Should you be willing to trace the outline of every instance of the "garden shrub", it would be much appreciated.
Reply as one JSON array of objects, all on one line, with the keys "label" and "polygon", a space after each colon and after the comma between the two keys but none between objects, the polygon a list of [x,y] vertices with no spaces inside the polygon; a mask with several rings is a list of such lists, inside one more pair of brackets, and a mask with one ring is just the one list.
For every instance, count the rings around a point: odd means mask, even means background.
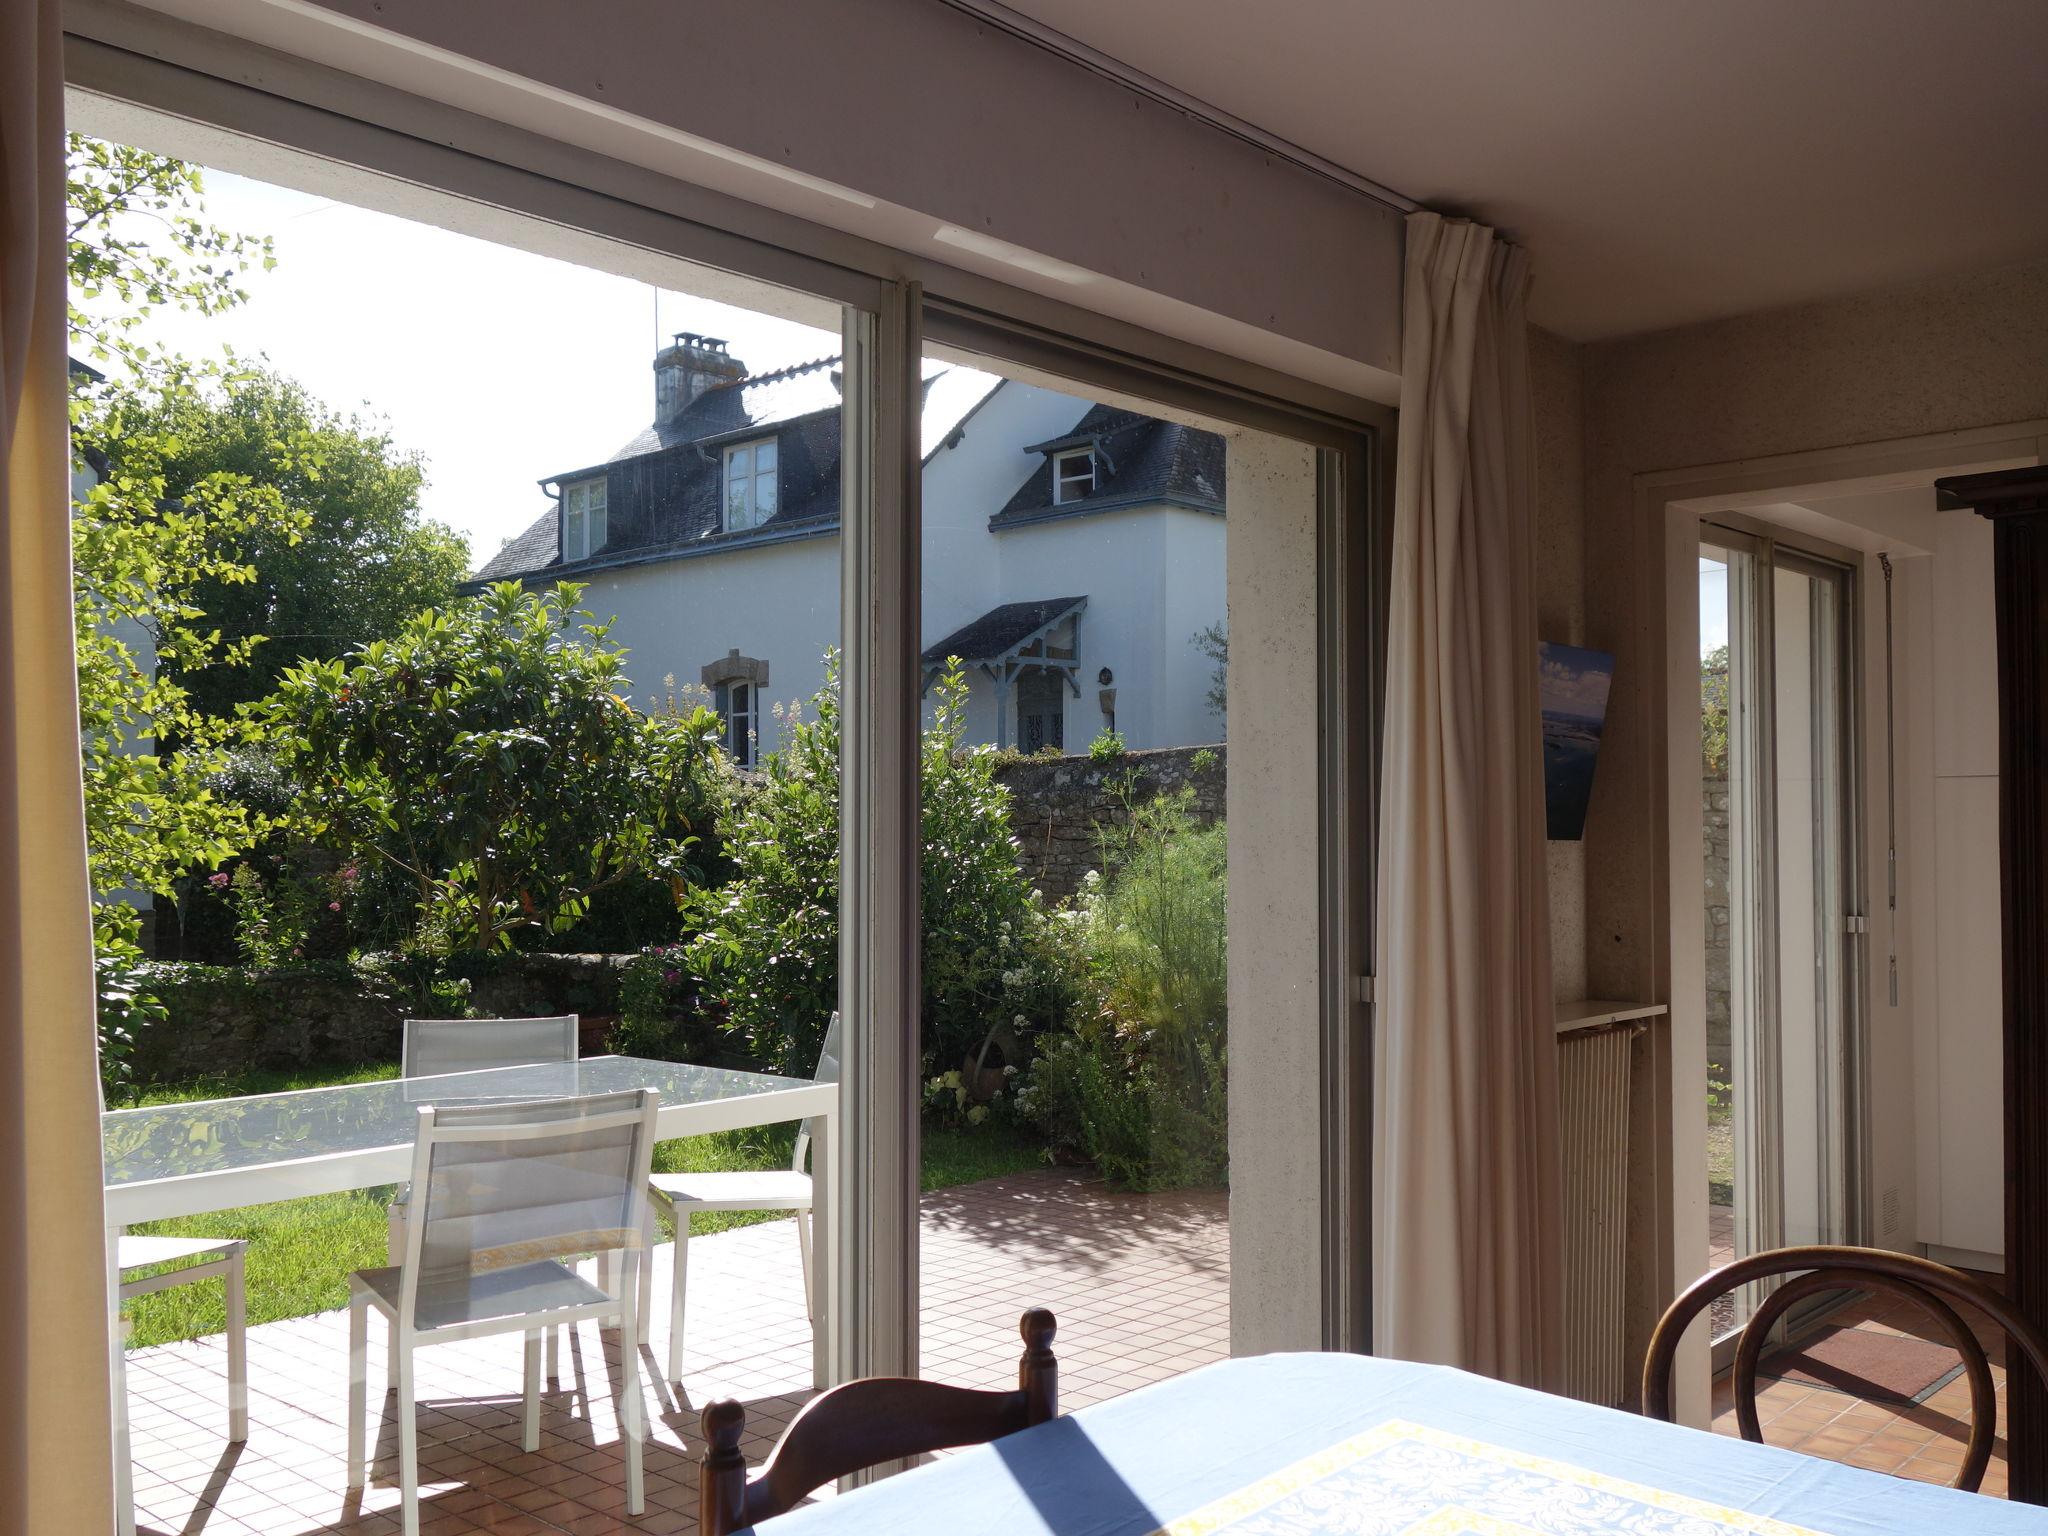
[{"label": "garden shrub", "polygon": [[111,1107],[127,1102],[135,1086],[135,1057],[139,1038],[148,1031],[162,1026],[169,1015],[162,1000],[150,989],[144,965],[134,953],[118,946],[99,949],[95,956],[98,1059],[104,1101]]},{"label": "garden shrub", "polygon": [[722,724],[710,709],[642,715],[620,696],[624,653],[578,602],[582,589],[566,582],[543,594],[500,582],[476,596],[414,616],[394,639],[375,641],[344,659],[308,662],[286,672],[261,714],[270,728],[281,768],[294,785],[294,830],[320,847],[409,881],[417,923],[409,945],[430,954],[507,948],[566,933],[588,915],[597,893],[628,881],[665,881],[677,907],[703,875],[701,845],[717,814],[732,768],[718,745]]},{"label": "garden shrub", "polygon": [[632,957],[621,974],[618,1019],[607,1041],[607,1049],[616,1054],[667,1060],[687,1059],[683,1021],[693,996],[686,949],[681,943],[653,946]]},{"label": "garden shrub", "polygon": [[1063,920],[1090,994],[1070,1030],[1044,1037],[1017,1100],[1018,1111],[1040,1128],[1053,1155],[1086,1158],[1115,1181],[1146,1189],[1225,1182],[1227,1175],[1227,832],[1222,824],[1204,827],[1194,819],[1190,789],[1131,808],[1127,828],[1105,839],[1106,878],[1091,874]]},{"label": "garden shrub", "polygon": [[[700,893],[692,913],[697,930],[687,947],[690,969],[752,1054],[795,1076],[812,1072],[830,1013],[838,1005],[839,709],[836,658],[828,658],[828,678],[809,711],[787,725],[782,746],[766,755],[757,784],[721,829],[737,874],[725,887]],[[924,1065],[944,1072],[992,1057],[1020,1058],[1027,1035],[1064,1014],[1073,997],[1049,938],[1047,917],[1020,871],[1005,790],[994,779],[995,753],[965,746],[967,683],[956,665],[934,683],[934,716],[922,735],[922,1008]]]}]

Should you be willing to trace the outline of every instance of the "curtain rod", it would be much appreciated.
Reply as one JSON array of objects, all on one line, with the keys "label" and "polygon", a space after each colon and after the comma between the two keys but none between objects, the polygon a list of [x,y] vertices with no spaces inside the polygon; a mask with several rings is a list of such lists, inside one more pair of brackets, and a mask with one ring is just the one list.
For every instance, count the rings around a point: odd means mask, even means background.
[{"label": "curtain rod", "polygon": [[941,0],[945,5],[1078,65],[1188,117],[1230,135],[1258,149],[1369,198],[1403,215],[1416,211],[1423,205],[1332,161],[1204,101],[1022,13],[1000,0]]}]

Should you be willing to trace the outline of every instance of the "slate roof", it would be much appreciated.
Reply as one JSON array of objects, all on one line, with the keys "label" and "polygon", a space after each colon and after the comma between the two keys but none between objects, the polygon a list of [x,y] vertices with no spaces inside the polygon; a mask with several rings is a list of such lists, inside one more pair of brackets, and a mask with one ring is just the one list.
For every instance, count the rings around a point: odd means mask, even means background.
[{"label": "slate roof", "polygon": [[[559,510],[553,503],[475,572],[469,585],[499,580],[574,577],[584,572],[826,532],[836,529],[839,511],[840,416],[839,358],[827,357],[707,389],[671,425],[641,430],[604,463],[548,477],[560,483],[602,476],[607,482],[608,542],[597,554],[575,563],[560,560]],[[1030,448],[1048,455],[988,523],[992,530],[1107,511],[1126,505],[1163,502],[1221,514],[1225,506],[1225,446],[1219,435],[1115,407],[1096,405],[1064,436]],[[733,534],[721,529],[721,446],[773,430],[779,441],[778,513],[760,527]],[[1090,495],[1053,505],[1051,455],[1060,445],[1100,443],[1097,484]]]},{"label": "slate roof", "polygon": [[1000,657],[1086,603],[1085,595],[1001,604],[922,651],[923,662],[937,665],[954,656],[965,662],[976,662]]},{"label": "slate roof", "polygon": [[[1126,410],[1099,404],[1092,407],[1067,435],[1030,448],[1048,456],[988,524],[995,530],[1048,519],[1086,514],[1138,503],[1165,501],[1201,510],[1223,513],[1225,494],[1225,444],[1220,435]],[[1100,442],[1096,486],[1090,494],[1054,505],[1051,454],[1063,446],[1083,446],[1093,438]]]},{"label": "slate roof", "polygon": [[[550,476],[557,483],[603,477],[607,484],[608,543],[588,559],[566,563],[560,559],[559,509],[554,502],[475,573],[469,583],[562,576],[742,544],[770,542],[836,528],[839,509],[840,403],[836,357],[827,357],[707,389],[666,427],[649,425],[603,463]],[[757,528],[727,534],[722,527],[722,445],[771,431],[778,439],[777,513]]]},{"label": "slate roof", "polygon": [[840,404],[838,357],[832,356],[746,378],[734,384],[706,390],[667,428],[650,425],[616,451],[609,462],[617,462],[718,435],[787,422],[828,410],[837,411]]}]

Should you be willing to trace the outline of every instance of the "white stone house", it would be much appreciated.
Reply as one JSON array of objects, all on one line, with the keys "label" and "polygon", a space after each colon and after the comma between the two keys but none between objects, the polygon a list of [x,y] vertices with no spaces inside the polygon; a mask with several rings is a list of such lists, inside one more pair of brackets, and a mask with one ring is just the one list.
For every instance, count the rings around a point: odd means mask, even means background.
[{"label": "white stone house", "polygon": [[[1107,727],[1134,749],[1221,741],[1225,724],[1208,700],[1217,664],[1195,641],[1225,619],[1224,441],[1215,434],[1013,381],[998,382],[924,459],[923,631],[927,682],[958,656],[970,680],[969,737],[995,745],[1082,751]],[[638,703],[704,690],[725,718],[734,755],[749,763],[778,742],[780,716],[817,692],[839,631],[840,376],[835,358],[753,375],[718,340],[684,334],[655,358],[655,420],[605,462],[547,476],[548,509],[476,572],[472,582],[583,583],[583,603],[626,649],[630,694]]]}]

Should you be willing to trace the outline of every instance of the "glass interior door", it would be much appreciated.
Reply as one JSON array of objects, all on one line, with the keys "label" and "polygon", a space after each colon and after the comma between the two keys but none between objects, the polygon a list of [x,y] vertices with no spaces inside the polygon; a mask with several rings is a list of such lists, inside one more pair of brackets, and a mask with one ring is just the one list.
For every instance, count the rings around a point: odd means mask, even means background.
[{"label": "glass interior door", "polygon": [[[1847,1048],[1851,1004],[1847,959],[1852,906],[1850,772],[1846,755],[1848,570],[1734,530],[1709,528],[1700,550],[1702,796],[1705,873],[1707,1144],[1710,1270],[1744,1255],[1787,1244],[1847,1239]],[[1724,1339],[1746,1319],[1760,1295],[1746,1288],[1715,1305],[1713,1336]]]}]

